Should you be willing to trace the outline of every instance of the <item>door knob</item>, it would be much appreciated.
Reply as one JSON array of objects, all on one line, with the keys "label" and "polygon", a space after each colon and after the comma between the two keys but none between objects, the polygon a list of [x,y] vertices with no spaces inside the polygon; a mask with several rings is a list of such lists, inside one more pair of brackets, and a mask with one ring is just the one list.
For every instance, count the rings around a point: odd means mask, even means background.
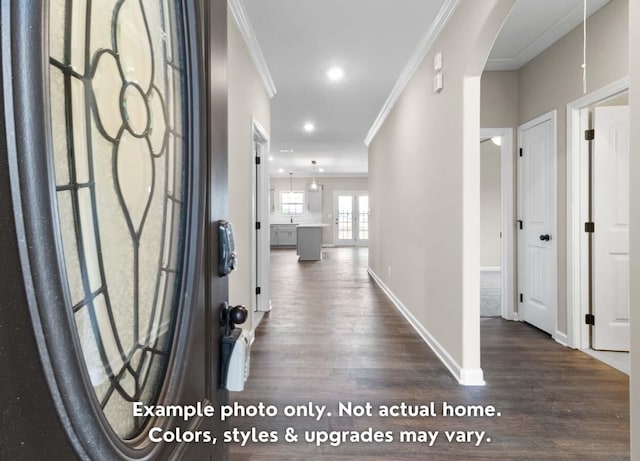
[{"label": "door knob", "polygon": [[539,237],[541,241],[550,241],[551,239],[550,235],[548,234],[542,234],[544,235],[540,235],[540,237]]},{"label": "door knob", "polygon": [[240,305],[234,307],[225,302],[221,307],[219,316],[220,320],[220,324],[225,330],[225,335],[228,336],[233,328],[234,330],[235,325],[242,324],[245,322],[248,316],[248,311],[244,306]]}]

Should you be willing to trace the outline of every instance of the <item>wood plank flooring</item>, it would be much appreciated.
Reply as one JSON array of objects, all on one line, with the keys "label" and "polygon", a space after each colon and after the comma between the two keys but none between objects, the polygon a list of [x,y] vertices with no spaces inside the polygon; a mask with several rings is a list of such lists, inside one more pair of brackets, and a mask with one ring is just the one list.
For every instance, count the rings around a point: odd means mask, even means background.
[{"label": "wood plank flooring", "polygon": [[[525,324],[495,318],[482,320],[482,363],[487,383],[484,387],[461,387],[367,275],[367,249],[336,248],[325,249],[323,261],[298,263],[294,250],[272,251],[272,290],[273,308],[260,325],[251,353],[251,374],[245,392],[232,394],[232,399],[244,405],[262,403],[280,406],[312,402],[328,406],[333,415],[315,422],[312,418],[236,418],[230,425],[243,430],[283,431],[288,427],[295,427],[298,433],[307,430],[342,431],[362,431],[370,428],[397,433],[402,430],[442,431],[433,447],[423,443],[349,443],[334,447],[325,444],[319,447],[305,442],[235,445],[231,449],[230,461],[330,461],[480,460],[629,460],[629,408],[627,376],[581,352],[562,347],[540,331]],[[503,416],[491,418],[419,417],[415,418],[337,417],[339,401],[380,405],[437,403],[495,405]],[[442,432],[448,430],[485,431],[492,440],[477,447],[472,443],[449,444]]]}]

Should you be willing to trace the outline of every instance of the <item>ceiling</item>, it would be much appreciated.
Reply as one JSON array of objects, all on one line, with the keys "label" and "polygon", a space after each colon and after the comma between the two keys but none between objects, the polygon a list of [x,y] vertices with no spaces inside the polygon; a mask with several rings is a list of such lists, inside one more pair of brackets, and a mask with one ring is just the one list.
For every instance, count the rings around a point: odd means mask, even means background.
[{"label": "ceiling", "polygon": [[[270,171],[273,176],[308,176],[313,173],[311,161],[315,160],[324,173],[316,172],[318,176],[355,176],[367,174],[367,149],[363,141],[398,81],[415,58],[435,24],[442,19],[442,11],[456,2],[448,0],[235,0],[244,13],[250,36],[257,40],[251,52],[264,56],[263,74],[270,74],[277,91],[271,104],[271,152]],[[487,70],[516,70],[582,22],[582,0],[518,0],[495,44],[487,65]],[[335,65],[344,69],[344,79],[331,82],[326,72]],[[589,15],[606,4],[608,0],[589,0]],[[307,133],[303,127],[308,121],[314,124],[316,130]]]},{"label": "ceiling", "polygon": [[[504,25],[491,51],[485,70],[516,70],[520,68],[574,28],[583,22],[583,0],[518,0]],[[587,17],[592,15],[611,0],[587,0]]]}]

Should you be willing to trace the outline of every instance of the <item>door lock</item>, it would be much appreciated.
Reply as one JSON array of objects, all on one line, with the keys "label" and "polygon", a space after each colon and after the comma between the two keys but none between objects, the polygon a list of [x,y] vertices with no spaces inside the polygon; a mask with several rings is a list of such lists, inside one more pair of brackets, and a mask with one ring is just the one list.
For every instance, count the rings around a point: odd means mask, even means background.
[{"label": "door lock", "polygon": [[225,302],[222,306],[219,314],[220,324],[224,329],[225,336],[229,336],[231,332],[235,327],[235,325],[243,324],[246,321],[248,314],[246,307],[239,305],[234,307]]},{"label": "door lock", "polygon": [[542,234],[544,235],[540,235],[540,237],[539,237],[541,241],[550,241],[551,239],[550,235],[548,234]]},{"label": "door lock", "polygon": [[241,328],[235,328],[235,325],[244,323],[247,319],[248,313],[247,309],[243,306],[230,306],[225,301],[220,309],[220,325],[224,328],[224,332],[221,336],[219,384],[220,388],[235,391],[240,391],[244,389],[244,384],[248,375],[248,352],[249,344]]}]

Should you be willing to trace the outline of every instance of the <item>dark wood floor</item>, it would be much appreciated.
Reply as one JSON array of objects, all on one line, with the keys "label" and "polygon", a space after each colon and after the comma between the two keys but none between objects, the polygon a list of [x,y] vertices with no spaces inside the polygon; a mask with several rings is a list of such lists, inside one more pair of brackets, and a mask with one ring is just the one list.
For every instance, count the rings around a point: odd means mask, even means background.
[{"label": "dark wood floor", "polygon": [[[336,448],[303,443],[251,444],[231,449],[231,461],[358,460],[614,460],[629,459],[629,408],[627,376],[583,353],[560,346],[543,333],[525,324],[495,319],[482,319],[482,363],[487,385],[483,387],[461,387],[367,275],[367,249],[326,249],[324,261],[298,263],[294,251],[279,250],[272,253],[272,287],[273,309],[260,326],[251,353],[251,373],[246,390],[232,397],[241,404],[304,404],[310,401],[327,406],[335,414],[316,423],[310,418],[236,419],[231,425],[244,430],[284,431],[285,427],[295,427],[299,433],[305,430],[345,431],[369,429],[397,432],[401,430],[432,431],[462,430],[486,431],[492,442],[480,445],[447,443],[443,432],[431,448],[426,444],[345,444]],[[498,418],[383,418],[379,417],[353,418],[336,416],[339,401],[378,405],[404,402],[415,404],[446,401],[455,404],[495,405],[503,415]]]}]

